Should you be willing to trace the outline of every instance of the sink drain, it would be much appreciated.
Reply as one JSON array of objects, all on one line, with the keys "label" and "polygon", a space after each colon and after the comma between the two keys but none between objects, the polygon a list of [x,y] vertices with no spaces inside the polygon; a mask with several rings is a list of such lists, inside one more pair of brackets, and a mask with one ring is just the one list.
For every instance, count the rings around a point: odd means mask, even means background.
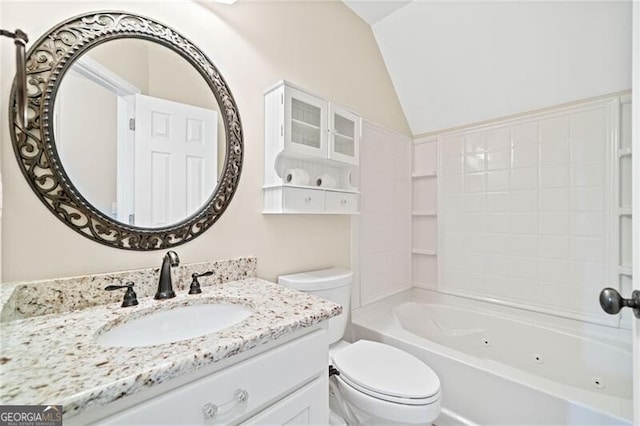
[{"label": "sink drain", "polygon": [[544,359],[542,355],[535,353],[532,356],[535,363],[539,364],[543,364],[544,363]]}]

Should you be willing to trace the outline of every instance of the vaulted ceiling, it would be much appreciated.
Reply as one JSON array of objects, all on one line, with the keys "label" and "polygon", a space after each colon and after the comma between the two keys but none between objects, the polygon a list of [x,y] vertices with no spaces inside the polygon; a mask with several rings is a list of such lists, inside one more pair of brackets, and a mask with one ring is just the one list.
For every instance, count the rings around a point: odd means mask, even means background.
[{"label": "vaulted ceiling", "polygon": [[540,2],[430,1],[424,0],[402,1],[376,1],[342,0],[349,7],[371,26],[409,124],[414,135],[497,118],[532,110],[629,89],[631,85],[631,1],[597,2]]}]

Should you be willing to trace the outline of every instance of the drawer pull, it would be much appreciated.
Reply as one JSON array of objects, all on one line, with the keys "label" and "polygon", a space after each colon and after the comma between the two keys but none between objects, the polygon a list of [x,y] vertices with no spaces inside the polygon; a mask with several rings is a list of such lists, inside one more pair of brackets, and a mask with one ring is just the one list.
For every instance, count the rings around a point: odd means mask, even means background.
[{"label": "drawer pull", "polygon": [[346,204],[347,202],[347,200],[345,199],[341,199],[340,203],[342,204]]},{"label": "drawer pull", "polygon": [[249,396],[248,392],[243,389],[237,389],[234,393],[234,395],[232,399],[228,401],[221,404],[207,403],[203,406],[202,411],[203,416],[205,420],[210,420],[214,418],[219,415],[224,415],[232,411],[239,405],[247,401]]},{"label": "drawer pull", "polygon": [[307,203],[311,202],[312,198],[309,196],[305,198],[305,202]]}]

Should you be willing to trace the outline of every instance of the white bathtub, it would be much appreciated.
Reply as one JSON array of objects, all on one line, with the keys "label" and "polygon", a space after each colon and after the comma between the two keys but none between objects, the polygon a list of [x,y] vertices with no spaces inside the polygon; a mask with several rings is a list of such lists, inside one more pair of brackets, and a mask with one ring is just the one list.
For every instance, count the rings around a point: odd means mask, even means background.
[{"label": "white bathtub", "polygon": [[391,344],[413,354],[428,364],[439,376],[442,382],[443,414],[436,424],[445,425],[544,424],[549,425],[632,424],[632,359],[630,335],[628,331],[574,321],[423,290],[413,289],[352,312],[353,339],[369,339]]}]

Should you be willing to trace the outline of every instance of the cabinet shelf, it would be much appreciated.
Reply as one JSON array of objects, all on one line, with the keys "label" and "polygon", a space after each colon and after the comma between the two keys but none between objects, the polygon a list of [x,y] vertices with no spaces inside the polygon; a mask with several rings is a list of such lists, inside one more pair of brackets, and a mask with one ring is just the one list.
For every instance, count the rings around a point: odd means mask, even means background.
[{"label": "cabinet shelf", "polygon": [[291,122],[297,124],[298,124],[304,127],[315,130],[320,130],[320,126],[315,125],[304,121],[293,118],[291,118]]},{"label": "cabinet shelf", "polygon": [[417,173],[412,173],[412,178],[416,179],[421,178],[432,178],[437,177],[437,172],[421,172]]},{"label": "cabinet shelf", "polygon": [[356,189],[350,189],[332,188],[322,187],[307,185],[299,185],[284,184],[280,185],[271,185],[263,186],[263,189],[281,188],[284,187],[288,188],[309,189],[320,191],[325,191],[342,193],[351,194],[360,194],[360,191]]},{"label": "cabinet shelf", "polygon": [[341,134],[337,132],[335,132],[335,137],[337,138],[344,139],[348,141],[354,141],[354,137]]},{"label": "cabinet shelf", "polygon": [[422,255],[433,256],[437,256],[437,252],[436,250],[420,249],[412,249],[412,254]]},{"label": "cabinet shelf", "polygon": [[[359,165],[359,149],[362,121],[361,116],[286,81],[281,81],[265,92],[265,159],[263,192],[264,214],[357,214],[359,210],[359,193],[352,183],[353,168]],[[290,170],[292,178],[287,181],[286,177]],[[326,185],[318,186],[314,184],[321,181]]]}]

